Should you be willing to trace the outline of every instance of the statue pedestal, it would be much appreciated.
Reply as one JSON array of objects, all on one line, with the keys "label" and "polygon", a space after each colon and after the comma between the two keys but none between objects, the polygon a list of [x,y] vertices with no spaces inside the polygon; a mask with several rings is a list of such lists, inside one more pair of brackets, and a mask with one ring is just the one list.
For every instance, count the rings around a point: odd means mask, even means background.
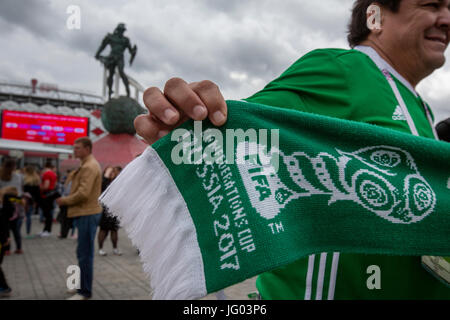
[{"label": "statue pedestal", "polygon": [[135,157],[143,152],[148,145],[137,137],[134,125],[134,119],[139,115],[145,113],[145,111],[136,100],[125,96],[121,96],[117,98],[110,99],[103,107],[101,114],[101,120],[104,127],[109,133],[109,134],[93,143],[93,155],[99,162],[103,168],[109,165],[114,166],[121,166],[123,167],[133,160]]},{"label": "statue pedestal", "polygon": [[134,135],[130,135],[125,133],[120,134],[109,134],[93,143],[93,154],[104,170],[105,166],[120,166],[123,168],[137,156],[141,154],[146,148],[148,146],[145,142]]},{"label": "statue pedestal", "polygon": [[131,98],[125,96],[121,96],[118,98],[113,98],[104,104],[101,116],[102,123],[104,127],[108,132],[112,134],[116,134],[125,133],[133,135],[136,133],[134,127],[134,119],[139,115],[145,113],[145,110],[141,107],[137,101]]}]

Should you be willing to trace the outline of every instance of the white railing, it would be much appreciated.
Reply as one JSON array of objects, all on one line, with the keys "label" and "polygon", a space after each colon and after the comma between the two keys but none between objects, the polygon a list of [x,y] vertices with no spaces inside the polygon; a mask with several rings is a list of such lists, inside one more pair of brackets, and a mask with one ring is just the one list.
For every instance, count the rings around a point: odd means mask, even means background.
[{"label": "white railing", "polygon": [[[133,88],[134,88],[134,99],[139,102],[139,94],[144,92],[145,88],[136,80],[127,74],[126,76],[127,76],[129,82],[129,86]],[[114,82],[114,93],[113,97],[118,99],[119,95],[120,84],[122,80],[120,77],[119,72],[120,71],[116,70]],[[107,81],[108,73],[106,68],[104,68],[103,79],[103,85],[102,92],[103,98],[106,102],[108,99],[108,90]],[[130,91],[130,95],[132,94]]]},{"label": "white railing", "polygon": [[50,86],[45,84],[37,85],[34,91],[31,85],[24,84],[12,83],[0,82],[0,93],[14,95],[18,95],[29,96],[39,98],[46,98],[62,100],[68,100],[85,102],[89,103],[93,103],[102,104],[105,102],[104,97],[91,93],[79,90],[75,91],[74,90],[62,89],[54,85]]}]

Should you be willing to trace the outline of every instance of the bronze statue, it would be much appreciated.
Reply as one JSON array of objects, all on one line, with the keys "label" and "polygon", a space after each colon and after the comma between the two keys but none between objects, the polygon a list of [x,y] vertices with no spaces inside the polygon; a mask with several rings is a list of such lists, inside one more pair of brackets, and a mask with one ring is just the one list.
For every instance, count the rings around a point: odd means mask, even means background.
[{"label": "bronze statue", "polygon": [[[113,34],[108,33],[103,40],[95,56],[95,58],[102,62],[108,70],[109,73],[107,81],[109,89],[109,99],[111,99],[113,79],[116,67],[117,67],[126,89],[127,95],[129,98],[130,92],[128,79],[124,71],[124,52],[127,48],[131,55],[129,63],[132,64],[137,52],[137,47],[135,44],[132,48],[129,38],[123,35],[126,30],[124,23],[119,23]],[[100,54],[109,43],[111,50],[109,56],[101,56]]]}]

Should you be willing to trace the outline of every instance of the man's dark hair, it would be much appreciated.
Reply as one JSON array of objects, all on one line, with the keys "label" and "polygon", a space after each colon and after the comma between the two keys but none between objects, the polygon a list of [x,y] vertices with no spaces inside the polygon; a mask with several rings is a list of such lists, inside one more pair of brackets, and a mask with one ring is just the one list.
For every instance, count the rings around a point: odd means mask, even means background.
[{"label": "man's dark hair", "polygon": [[447,119],[440,122],[436,125],[436,129],[439,139],[445,141],[450,142],[450,118],[447,118]]},{"label": "man's dark hair", "polygon": [[371,31],[367,27],[367,16],[366,12],[368,7],[372,4],[378,4],[383,7],[387,8],[393,12],[398,12],[399,7],[402,0],[381,0],[377,1],[373,0],[356,0],[353,7],[351,20],[348,26],[348,34],[347,39],[350,46],[352,48],[366,40]]},{"label": "man's dark hair", "polygon": [[0,179],[4,181],[11,181],[12,177],[12,175],[16,167],[16,161],[14,158],[6,157],[4,160],[0,169]]},{"label": "man's dark hair", "polygon": [[52,169],[55,168],[55,167],[51,159],[47,159],[45,163],[45,166],[43,167],[48,168]]},{"label": "man's dark hair", "polygon": [[76,139],[74,143],[79,143],[83,145],[83,147],[89,147],[89,148],[92,153],[93,145],[91,139],[88,137],[83,137]]}]

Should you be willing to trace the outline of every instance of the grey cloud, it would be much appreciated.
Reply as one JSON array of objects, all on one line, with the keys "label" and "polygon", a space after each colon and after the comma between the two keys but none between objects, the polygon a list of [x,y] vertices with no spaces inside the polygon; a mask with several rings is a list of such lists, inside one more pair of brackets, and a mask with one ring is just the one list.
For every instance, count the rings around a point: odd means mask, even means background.
[{"label": "grey cloud", "polygon": [[[130,1],[112,0],[107,2],[82,0],[22,1],[0,0],[0,45],[7,49],[0,51],[0,60],[10,61],[11,65],[26,65],[20,68],[20,75],[14,74],[14,68],[0,64],[0,72],[7,71],[11,78],[27,78],[34,74],[50,77],[68,87],[100,92],[102,69],[93,57],[103,37],[114,29],[118,22],[126,22],[128,30],[125,34],[138,48],[138,53],[132,68],[128,66],[129,52],[126,53],[127,66],[126,71],[145,86],[152,85],[162,86],[167,79],[174,76],[179,76],[189,81],[208,79],[215,81],[225,92],[238,92],[243,95],[249,95],[259,89],[254,84],[262,85],[276,77],[298,58],[310,50],[321,47],[345,46],[345,33],[353,0],[323,0],[319,2],[300,0],[249,0],[245,1],[231,0],[193,0],[182,2],[174,0]],[[74,31],[65,29],[67,16],[66,9],[69,4],[79,5],[82,10],[82,29]],[[443,101],[429,101],[432,106],[438,105],[438,113],[449,114]],[[245,80],[230,78],[231,71],[247,75]],[[46,41],[24,41],[23,32],[28,32],[35,39]],[[45,59],[32,58],[38,53],[45,53]],[[11,43],[5,43],[3,39],[14,42],[12,50]],[[62,70],[68,70],[71,76],[65,75]]]},{"label": "grey cloud", "polygon": [[253,0],[249,0],[245,1],[237,0],[217,1],[212,1],[204,0],[199,2],[202,3],[204,7],[217,11],[217,12],[234,13],[238,10],[242,12],[243,6],[250,6],[254,4],[256,2]]},{"label": "grey cloud", "polygon": [[[39,39],[50,41],[73,52],[85,52],[88,56],[93,56],[104,35],[96,32],[104,22],[101,19],[101,12],[95,11],[90,12],[88,7],[76,1],[59,1],[59,2],[44,0],[34,1],[0,0],[0,23],[9,27],[9,29],[1,28],[0,33],[10,32],[17,28],[23,29]],[[66,24],[69,15],[66,10],[68,6],[73,4],[80,5],[82,12],[82,28],[79,30],[71,30],[67,29]]]},{"label": "grey cloud", "polygon": [[[283,68],[288,67],[279,54],[279,48],[272,46],[268,46],[263,40],[259,39],[248,41],[241,39],[232,39],[217,44],[214,49],[202,54],[195,54],[196,51],[201,51],[202,44],[193,44],[188,48],[177,47],[176,49],[166,46],[158,46],[157,41],[150,41],[147,37],[147,42],[141,44],[140,54],[145,56],[136,59],[135,70],[144,70],[148,72],[163,72],[166,74],[178,75],[194,81],[206,79],[210,79],[219,83],[223,86],[229,86],[234,87],[240,84],[229,77],[230,72],[244,72],[258,78],[271,78],[281,72]],[[157,47],[159,50],[153,50],[152,46]]]},{"label": "grey cloud", "polygon": [[0,3],[0,19],[6,22],[12,26],[23,28],[29,32],[39,37],[46,38],[53,38],[57,33],[57,26],[65,22],[65,17],[54,12],[52,7],[50,1],[28,1],[6,0],[2,0]]}]

